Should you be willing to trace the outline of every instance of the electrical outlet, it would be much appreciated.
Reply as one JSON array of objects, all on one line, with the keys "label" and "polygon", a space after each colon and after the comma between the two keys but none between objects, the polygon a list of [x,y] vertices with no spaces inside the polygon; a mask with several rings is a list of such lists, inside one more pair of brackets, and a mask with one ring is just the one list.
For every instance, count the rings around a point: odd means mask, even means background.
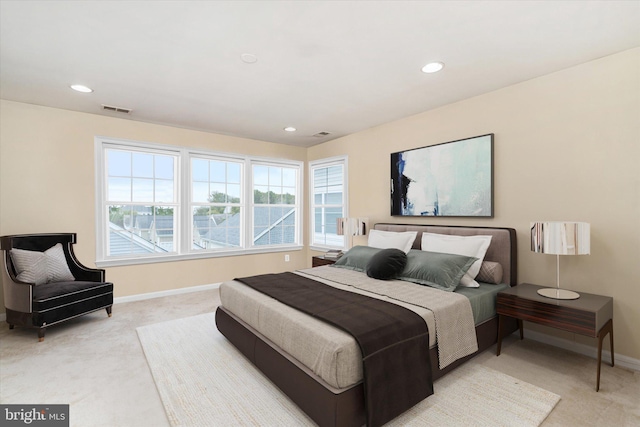
[{"label": "electrical outlet", "polygon": [[290,257],[289,254],[286,254],[285,257],[285,262],[289,262],[290,261]]}]

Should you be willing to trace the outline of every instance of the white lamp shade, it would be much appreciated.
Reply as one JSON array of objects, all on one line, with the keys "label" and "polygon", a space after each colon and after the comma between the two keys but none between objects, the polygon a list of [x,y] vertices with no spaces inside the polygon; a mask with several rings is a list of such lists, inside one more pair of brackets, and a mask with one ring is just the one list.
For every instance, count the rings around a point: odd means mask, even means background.
[{"label": "white lamp shade", "polygon": [[582,255],[590,253],[590,224],[582,222],[531,222],[531,251],[539,253],[561,255]]},{"label": "white lamp shade", "polygon": [[337,218],[337,235],[349,235],[353,236],[362,235],[366,235],[366,218]]}]

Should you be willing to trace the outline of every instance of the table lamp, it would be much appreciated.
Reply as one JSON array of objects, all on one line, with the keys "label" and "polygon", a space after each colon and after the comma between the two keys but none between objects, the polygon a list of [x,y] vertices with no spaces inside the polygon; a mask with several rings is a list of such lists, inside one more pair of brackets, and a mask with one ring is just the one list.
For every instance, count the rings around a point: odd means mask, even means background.
[{"label": "table lamp", "polygon": [[590,253],[590,224],[582,222],[533,222],[531,225],[531,250],[536,253],[553,254],[557,255],[557,284],[556,288],[545,288],[538,290],[538,294],[549,298],[566,300],[577,299],[581,296],[578,293],[560,288],[560,255],[582,255]]},{"label": "table lamp", "polygon": [[352,248],[353,236],[358,235],[366,235],[366,218],[337,218],[337,235],[345,235],[349,236],[349,244],[348,248]]}]

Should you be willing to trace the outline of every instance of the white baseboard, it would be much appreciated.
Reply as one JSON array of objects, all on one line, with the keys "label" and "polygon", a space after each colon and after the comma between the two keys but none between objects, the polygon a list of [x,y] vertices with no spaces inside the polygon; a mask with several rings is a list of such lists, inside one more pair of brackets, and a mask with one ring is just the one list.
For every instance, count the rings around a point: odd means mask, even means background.
[{"label": "white baseboard", "polygon": [[[134,295],[114,298],[114,304],[144,300],[168,296],[201,291],[219,288],[220,283],[215,283],[213,284],[208,284],[176,289]],[[6,313],[0,313],[0,322],[6,321]]]},{"label": "white baseboard", "polygon": [[[525,339],[530,339],[564,349],[596,359],[597,359],[597,348],[575,342],[562,338],[556,337],[535,331],[525,330]],[[615,366],[619,366],[625,368],[636,371],[640,371],[640,360],[616,353],[615,356]],[[603,363],[610,363],[611,357],[610,350],[602,350],[602,359]],[[609,338],[605,336],[605,342],[608,342]]]},{"label": "white baseboard", "polygon": [[214,289],[219,288],[221,283],[215,283],[213,284],[209,284],[169,290],[134,295],[114,298],[114,304],[144,300],[168,296]]}]

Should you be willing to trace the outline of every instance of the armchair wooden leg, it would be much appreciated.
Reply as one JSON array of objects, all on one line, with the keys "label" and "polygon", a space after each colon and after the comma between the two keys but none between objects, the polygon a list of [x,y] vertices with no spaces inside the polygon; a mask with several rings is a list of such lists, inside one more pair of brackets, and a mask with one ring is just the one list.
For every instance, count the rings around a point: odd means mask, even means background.
[{"label": "armchair wooden leg", "polygon": [[9,324],[9,329],[11,329],[9,330],[14,329],[15,324],[14,326],[14,324]]},{"label": "armchair wooden leg", "polygon": [[108,317],[112,317],[112,306],[108,306],[110,307],[106,307],[106,311],[108,315]]},{"label": "armchair wooden leg", "polygon": [[38,331],[38,341],[43,343],[44,339],[46,328],[39,328]]}]

